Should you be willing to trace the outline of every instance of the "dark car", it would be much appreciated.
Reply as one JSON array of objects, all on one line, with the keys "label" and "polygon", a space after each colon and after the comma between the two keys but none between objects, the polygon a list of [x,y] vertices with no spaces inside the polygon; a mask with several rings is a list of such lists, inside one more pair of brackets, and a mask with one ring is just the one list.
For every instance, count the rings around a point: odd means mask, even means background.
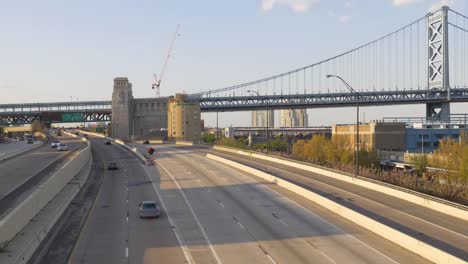
[{"label": "dark car", "polygon": [[105,143],[105,145],[111,145],[111,141],[110,140],[106,140]]},{"label": "dark car", "polygon": [[149,140],[145,140],[144,139],[143,144],[150,144]]},{"label": "dark car", "polygon": [[73,133],[78,136],[79,136],[79,133],[77,132]]},{"label": "dark car", "polygon": [[117,170],[118,168],[116,162],[109,162],[108,165],[108,170]]},{"label": "dark car", "polygon": [[83,137],[87,139],[88,139],[88,135],[86,134],[84,134]]},{"label": "dark car", "polygon": [[140,218],[151,218],[156,217],[154,218],[159,218],[161,214],[161,210],[158,204],[154,201],[142,201],[139,205],[139,214]]},{"label": "dark car", "polygon": [[61,132],[59,132],[58,131],[57,136],[62,136]]}]

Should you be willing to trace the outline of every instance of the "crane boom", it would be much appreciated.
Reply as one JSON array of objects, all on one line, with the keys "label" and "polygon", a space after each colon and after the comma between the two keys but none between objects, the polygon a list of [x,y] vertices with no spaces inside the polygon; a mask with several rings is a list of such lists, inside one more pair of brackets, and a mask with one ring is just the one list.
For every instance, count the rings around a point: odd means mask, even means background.
[{"label": "crane boom", "polygon": [[180,28],[180,24],[178,24],[175,31],[170,44],[166,57],[159,74],[159,79],[155,73],[154,76],[154,82],[152,85],[152,89],[156,89],[156,96],[159,97],[160,95],[160,89],[161,81],[167,68],[168,62],[172,54],[173,49],[175,45],[176,40],[179,35]]}]

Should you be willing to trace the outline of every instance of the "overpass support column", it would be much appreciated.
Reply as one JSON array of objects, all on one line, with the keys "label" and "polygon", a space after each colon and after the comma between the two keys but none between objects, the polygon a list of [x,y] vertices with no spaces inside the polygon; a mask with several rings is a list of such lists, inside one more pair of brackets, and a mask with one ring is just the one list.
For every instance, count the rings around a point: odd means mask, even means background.
[{"label": "overpass support column", "polygon": [[432,14],[428,15],[428,85],[429,93],[445,93],[447,98],[445,102],[426,103],[426,117],[428,120],[450,122],[450,103],[451,97],[449,78],[449,57],[448,28],[448,7],[444,6],[442,9]]}]

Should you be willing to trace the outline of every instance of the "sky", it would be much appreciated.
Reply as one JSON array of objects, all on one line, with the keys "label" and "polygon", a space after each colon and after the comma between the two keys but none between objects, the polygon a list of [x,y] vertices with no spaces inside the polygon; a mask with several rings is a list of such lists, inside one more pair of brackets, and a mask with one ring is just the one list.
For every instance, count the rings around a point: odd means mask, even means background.
[{"label": "sky", "polygon": [[[178,23],[181,28],[161,86],[161,95],[172,95],[178,92],[196,92],[220,88],[291,70],[335,55],[381,36],[409,23],[444,4],[449,5],[460,13],[468,14],[468,0],[226,0],[186,1],[180,0],[86,0],[78,1],[56,0],[22,0],[12,1],[0,0],[0,103],[45,102],[79,100],[111,100],[113,78],[125,76],[133,83],[133,95],[138,98],[156,96],[151,88],[154,73],[159,72],[165,58],[173,34]],[[350,108],[309,109],[309,125],[329,125],[333,123],[352,123],[355,117]],[[366,107],[362,109],[367,121],[389,116],[424,116],[425,105],[412,106]],[[250,126],[250,112],[220,113],[219,120],[220,126]],[[468,113],[468,104],[452,104],[452,113]],[[215,114],[202,114],[207,125],[215,125]]]}]

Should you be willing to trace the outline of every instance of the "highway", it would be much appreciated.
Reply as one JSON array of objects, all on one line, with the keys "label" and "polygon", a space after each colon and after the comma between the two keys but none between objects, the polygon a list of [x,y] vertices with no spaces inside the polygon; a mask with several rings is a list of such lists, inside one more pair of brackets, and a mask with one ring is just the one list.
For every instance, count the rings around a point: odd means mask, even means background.
[{"label": "highway", "polygon": [[[105,145],[103,140],[90,137],[92,143],[93,163],[88,186],[84,187],[52,232],[46,244],[30,263],[242,263],[428,263],[426,260],[356,225],[313,203],[274,185],[269,184],[237,170],[208,159],[200,154],[200,150],[166,145],[157,145],[157,166],[144,165],[134,154],[118,145]],[[143,200],[155,200],[162,205],[163,213],[159,219],[140,219],[138,215],[138,203]],[[105,166],[111,161],[117,161],[120,170],[108,171]],[[142,151],[148,145],[137,145]]]},{"label": "highway", "polygon": [[60,137],[60,140],[68,146],[69,150],[60,152],[46,144],[30,151],[0,162],[0,215],[3,215],[18,204],[24,197],[34,190],[35,185],[49,176],[73,155],[75,151],[84,145],[80,140],[66,137]]},{"label": "highway", "polygon": [[[165,204],[166,215],[170,217],[191,262],[198,263],[425,263],[425,260],[339,217],[315,204],[276,186],[265,183],[251,176],[201,156],[197,149],[167,145],[157,145],[157,163],[160,173],[160,194]],[[147,146],[139,145],[140,150],[144,150]]]},{"label": "highway", "polygon": [[[147,219],[143,220],[138,217],[138,203],[143,200],[159,200],[156,195],[153,183],[149,180],[148,175],[156,176],[157,172],[154,167],[142,166],[133,154],[118,145],[104,145],[104,140],[91,138],[93,153],[93,166],[90,178],[102,174],[102,184],[96,195],[96,199],[92,205],[89,215],[81,215],[84,219],[82,228],[76,239],[76,244],[72,243],[70,248],[59,248],[63,247],[70,247],[70,236],[68,236],[67,229],[60,230],[51,247],[55,252],[46,256],[41,263],[63,263],[51,260],[66,259],[70,251],[69,263],[157,263],[184,263],[185,259],[167,216],[163,216],[159,219]],[[108,171],[106,166],[109,161],[116,161],[120,169],[113,171]],[[159,180],[153,177],[155,184]]]},{"label": "highway", "polygon": [[[392,227],[446,251],[463,259],[468,259],[468,223],[458,218],[454,217],[387,195],[369,189],[333,179],[325,176],[278,164],[237,154],[210,150],[210,153],[220,156],[263,171],[292,182],[322,195],[352,209]],[[206,149],[197,149],[192,150],[202,155],[208,152]]]},{"label": "highway", "polygon": [[2,160],[2,158],[11,153],[19,151],[26,151],[26,150],[31,148],[36,145],[42,143],[39,141],[35,141],[34,144],[26,144],[26,142],[25,141],[22,141],[18,142],[13,142],[6,144],[0,144],[0,160]]}]

